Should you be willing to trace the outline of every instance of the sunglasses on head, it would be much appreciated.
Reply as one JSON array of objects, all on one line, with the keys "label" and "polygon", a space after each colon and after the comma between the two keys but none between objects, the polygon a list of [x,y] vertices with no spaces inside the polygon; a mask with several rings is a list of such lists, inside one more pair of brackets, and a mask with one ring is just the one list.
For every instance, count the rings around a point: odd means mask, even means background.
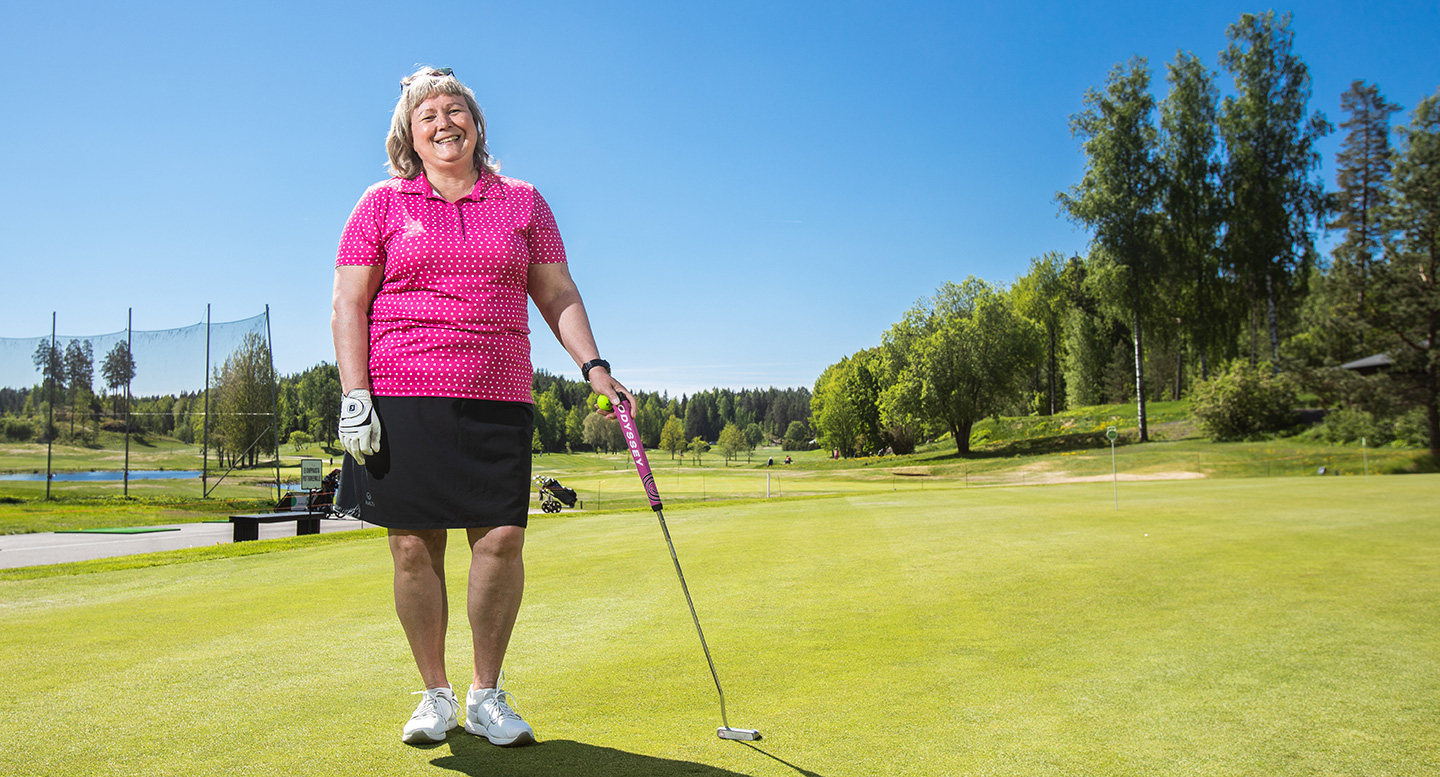
[{"label": "sunglasses on head", "polygon": [[[452,68],[447,67],[443,68],[437,68],[429,70],[425,75],[432,77],[453,77],[453,72]],[[419,75],[402,78],[402,87],[407,87],[417,79]]]}]

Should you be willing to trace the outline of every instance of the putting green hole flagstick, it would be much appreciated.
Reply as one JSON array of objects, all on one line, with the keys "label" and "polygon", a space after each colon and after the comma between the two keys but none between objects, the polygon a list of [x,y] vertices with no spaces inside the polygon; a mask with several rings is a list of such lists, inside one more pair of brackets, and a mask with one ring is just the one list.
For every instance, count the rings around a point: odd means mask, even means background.
[{"label": "putting green hole flagstick", "polygon": [[[729,727],[723,694],[717,672],[709,650],[670,535],[663,514],[663,506],[627,400],[622,396],[614,408],[632,458],[653,510],[656,514],[683,591],[717,691],[723,725],[716,730],[719,738],[742,741],[759,741],[762,737],[758,730]],[[602,395],[601,400],[609,400]]]}]

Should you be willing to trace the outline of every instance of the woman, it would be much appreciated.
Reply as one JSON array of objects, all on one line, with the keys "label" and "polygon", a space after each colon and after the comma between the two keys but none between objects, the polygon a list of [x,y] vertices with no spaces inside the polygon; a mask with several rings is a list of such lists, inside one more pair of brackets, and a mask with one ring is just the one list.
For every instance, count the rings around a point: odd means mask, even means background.
[{"label": "woman", "polygon": [[501,746],[534,742],[533,730],[514,711],[499,683],[501,666],[520,605],[524,579],[522,553],[528,508],[533,418],[526,293],[598,395],[634,400],[599,356],[580,294],[567,269],[565,252],[550,209],[528,183],[499,176],[486,148],[484,119],[472,92],[447,69],[423,69],[404,79],[387,140],[392,178],[367,189],[346,225],[337,254],[332,327],[343,390],[340,432],[345,449],[344,480],[363,520],[387,527],[393,563],[396,610],[425,687],[420,704],[401,732],[405,743],[440,742],[457,724],[460,704],[447,679],[443,656],[448,610],[443,563],[448,529],[464,529],[470,552],[467,606],[473,644],[473,675],[464,710],[464,728]]}]

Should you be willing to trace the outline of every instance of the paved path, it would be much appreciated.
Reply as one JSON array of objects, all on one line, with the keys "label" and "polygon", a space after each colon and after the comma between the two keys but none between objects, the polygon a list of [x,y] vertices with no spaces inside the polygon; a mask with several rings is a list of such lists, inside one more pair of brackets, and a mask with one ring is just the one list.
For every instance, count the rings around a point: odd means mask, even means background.
[{"label": "paved path", "polygon": [[[134,534],[58,533],[39,533],[0,535],[0,568],[12,568],[78,561],[230,543],[233,538],[233,527],[229,522],[221,523],[186,523],[157,527],[177,530]],[[259,525],[259,539],[296,536],[296,523],[286,521]],[[353,520],[321,519],[321,533],[373,527],[375,525]]]}]

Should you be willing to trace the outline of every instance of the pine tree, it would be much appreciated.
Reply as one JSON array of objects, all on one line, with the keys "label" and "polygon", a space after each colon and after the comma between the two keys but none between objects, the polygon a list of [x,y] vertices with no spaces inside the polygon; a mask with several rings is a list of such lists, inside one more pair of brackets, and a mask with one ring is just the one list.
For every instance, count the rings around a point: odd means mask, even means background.
[{"label": "pine tree", "polygon": [[1376,267],[1375,292],[1367,298],[1366,317],[1384,338],[1382,342],[1393,363],[1386,376],[1404,401],[1424,408],[1431,454],[1440,455],[1440,90],[1418,104],[1409,125],[1400,129],[1391,187],[1393,200],[1382,228],[1393,236],[1385,244],[1386,262]]},{"label": "pine tree", "polygon": [[63,355],[70,410],[70,433],[73,438],[76,406],[81,402],[86,400],[93,391],[94,370],[93,365],[93,348],[90,341],[71,340],[67,345]]},{"label": "pine tree", "polygon": [[[127,387],[136,375],[135,363],[127,341],[119,340],[107,354],[102,364],[101,373],[107,387],[118,402],[122,388]],[[118,407],[114,412],[118,416]]]},{"label": "pine tree", "polygon": [[1341,98],[1341,106],[1349,117],[1339,125],[1347,133],[1336,159],[1339,190],[1332,197],[1331,205],[1333,216],[1327,227],[1345,231],[1345,238],[1334,248],[1332,276],[1354,294],[1354,304],[1363,306],[1370,280],[1371,266],[1379,257],[1386,239],[1385,222],[1380,216],[1389,204],[1388,185],[1391,175],[1390,116],[1399,110],[1399,106],[1386,101],[1376,86],[1357,80]]},{"label": "pine tree", "polygon": [[1377,343],[1370,334],[1365,311],[1375,280],[1376,264],[1382,261],[1383,246],[1390,237],[1384,216],[1390,203],[1389,187],[1391,176],[1390,116],[1400,108],[1384,99],[1377,87],[1356,80],[1340,100],[1349,117],[1339,125],[1347,131],[1336,161],[1339,190],[1329,195],[1330,230],[1344,230],[1343,240],[1333,249],[1331,262],[1323,275],[1316,278],[1301,311],[1302,331],[1286,347],[1305,384],[1324,399],[1333,402],[1358,390],[1357,376],[1333,368],[1341,364],[1373,353]]}]

